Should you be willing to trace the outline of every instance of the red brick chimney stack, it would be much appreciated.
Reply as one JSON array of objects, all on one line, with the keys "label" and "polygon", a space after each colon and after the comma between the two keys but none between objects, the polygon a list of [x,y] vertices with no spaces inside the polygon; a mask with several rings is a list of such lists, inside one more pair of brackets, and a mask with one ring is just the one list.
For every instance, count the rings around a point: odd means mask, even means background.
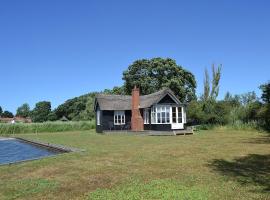
[{"label": "red brick chimney stack", "polygon": [[131,126],[131,130],[134,131],[143,131],[144,129],[143,119],[142,117],[139,109],[140,105],[140,93],[139,88],[138,88],[135,86],[132,91],[132,109]]}]

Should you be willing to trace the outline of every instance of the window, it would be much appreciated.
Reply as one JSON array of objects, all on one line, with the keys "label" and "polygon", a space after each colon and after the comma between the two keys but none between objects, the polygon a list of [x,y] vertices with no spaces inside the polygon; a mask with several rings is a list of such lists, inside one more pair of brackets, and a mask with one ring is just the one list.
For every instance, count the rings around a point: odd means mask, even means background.
[{"label": "window", "polygon": [[97,125],[100,125],[100,110],[98,109],[96,114],[97,116],[96,115]]},{"label": "window", "polygon": [[144,115],[144,124],[149,124],[149,109],[144,109],[143,113]]},{"label": "window", "polygon": [[154,124],[156,123],[156,108],[154,105],[151,109],[151,123]]},{"label": "window", "polygon": [[125,111],[114,111],[114,125],[121,125],[125,124]]},{"label": "window", "polygon": [[182,123],[182,107],[178,107],[178,123]]},{"label": "window", "polygon": [[151,110],[151,122],[154,124],[166,124],[170,123],[170,106],[160,105],[156,106],[153,106]]},{"label": "window", "polygon": [[177,116],[176,115],[176,107],[172,107],[172,123],[176,123]]},{"label": "window", "polygon": [[172,107],[172,123],[182,123],[182,107]]}]

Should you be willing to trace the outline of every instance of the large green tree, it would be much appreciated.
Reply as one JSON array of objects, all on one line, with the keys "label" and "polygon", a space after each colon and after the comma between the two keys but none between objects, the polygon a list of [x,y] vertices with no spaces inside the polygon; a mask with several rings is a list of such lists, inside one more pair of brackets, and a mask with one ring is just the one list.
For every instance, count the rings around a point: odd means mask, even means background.
[{"label": "large green tree", "polygon": [[196,83],[194,75],[190,72],[185,69],[181,66],[177,65],[175,60],[168,58],[155,58],[151,59],[146,59],[138,60],[131,64],[126,71],[123,72],[124,87],[127,94],[131,94],[132,89],[135,85],[140,88],[142,95],[153,93],[165,87],[170,88],[181,101],[189,101],[196,98],[195,93]]},{"label": "large green tree", "polygon": [[51,112],[51,103],[48,101],[40,101],[42,102],[38,102],[32,112],[32,118],[33,122],[43,122],[48,120],[48,117]]},{"label": "large green tree", "polygon": [[0,118],[3,112],[1,105],[0,108]]},{"label": "large green tree", "polygon": [[29,117],[30,115],[30,108],[29,104],[25,103],[23,105],[17,108],[16,116],[25,117]]}]

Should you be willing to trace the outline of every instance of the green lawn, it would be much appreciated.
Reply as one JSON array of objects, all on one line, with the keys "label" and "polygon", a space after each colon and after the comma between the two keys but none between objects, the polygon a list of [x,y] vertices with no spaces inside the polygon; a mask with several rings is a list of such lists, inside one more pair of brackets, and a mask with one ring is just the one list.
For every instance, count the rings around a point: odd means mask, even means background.
[{"label": "green lawn", "polygon": [[0,199],[112,199],[181,199],[185,200],[192,199],[211,199],[215,200],[224,199],[270,199],[270,137],[266,134],[255,132],[217,130],[213,131],[202,131],[192,136],[150,136],[128,135],[98,135],[91,131],[81,132],[50,133],[17,135],[19,136],[84,149],[84,152],[63,154],[54,157],[8,166],[0,166]]}]

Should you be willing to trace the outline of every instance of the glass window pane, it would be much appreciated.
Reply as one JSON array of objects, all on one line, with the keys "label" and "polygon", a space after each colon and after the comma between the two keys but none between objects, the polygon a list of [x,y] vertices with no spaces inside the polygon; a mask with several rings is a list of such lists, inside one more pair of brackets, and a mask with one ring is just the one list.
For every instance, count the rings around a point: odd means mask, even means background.
[{"label": "glass window pane", "polygon": [[157,123],[161,123],[161,118],[160,113],[157,113]]},{"label": "glass window pane", "polygon": [[160,113],[162,114],[162,118],[165,118],[165,112]]},{"label": "glass window pane", "polygon": [[165,118],[162,118],[162,123],[165,123]]},{"label": "glass window pane", "polygon": [[162,112],[161,115],[162,121],[160,122],[165,123],[165,112]]},{"label": "glass window pane", "polygon": [[166,114],[167,123],[169,121],[170,117],[170,113],[168,111]]}]

